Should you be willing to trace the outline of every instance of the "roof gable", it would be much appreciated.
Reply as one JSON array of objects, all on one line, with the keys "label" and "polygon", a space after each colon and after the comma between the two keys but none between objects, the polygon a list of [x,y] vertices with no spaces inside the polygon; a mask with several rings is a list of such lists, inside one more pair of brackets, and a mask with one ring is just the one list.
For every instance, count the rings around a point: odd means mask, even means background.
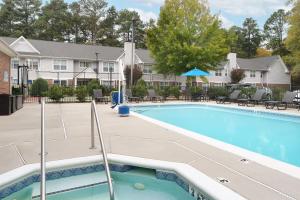
[{"label": "roof gable", "polygon": [[240,69],[249,70],[266,71],[268,71],[269,67],[277,60],[281,58],[278,56],[268,56],[270,57],[253,58],[251,59],[237,58],[237,63]]},{"label": "roof gable", "polygon": [[8,44],[0,39],[0,51],[9,56],[12,57],[16,56],[17,54],[14,50],[10,48]]},{"label": "roof gable", "polygon": [[10,47],[16,51],[17,52],[24,54],[40,54],[40,52],[26,39],[22,36],[20,37],[12,43],[11,42]]}]

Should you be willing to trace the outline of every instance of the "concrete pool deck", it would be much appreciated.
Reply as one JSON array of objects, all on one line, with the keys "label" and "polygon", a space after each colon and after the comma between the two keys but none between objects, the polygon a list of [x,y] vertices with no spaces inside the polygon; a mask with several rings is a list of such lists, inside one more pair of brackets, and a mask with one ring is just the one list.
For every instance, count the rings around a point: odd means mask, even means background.
[{"label": "concrete pool deck", "polygon": [[[231,153],[223,151],[217,148],[154,124],[133,116],[126,118],[119,117],[115,112],[110,109],[109,105],[98,104],[97,106],[108,152],[117,154],[161,160],[179,162],[188,164],[204,173],[215,180],[220,176],[227,179],[231,182],[223,184],[248,199],[270,199],[274,200],[279,199],[300,199],[300,180],[261,165],[251,161],[247,164],[240,161],[243,158]],[[90,150],[90,103],[75,103],[73,104],[46,104],[46,113],[47,155],[47,161],[79,157],[99,154],[99,149]],[[25,104],[24,108],[10,116],[0,116],[0,174],[24,165],[39,162],[40,134],[40,104]],[[290,109],[288,110],[279,112],[286,112],[299,113],[296,109]],[[233,104],[227,106],[237,106]]]}]

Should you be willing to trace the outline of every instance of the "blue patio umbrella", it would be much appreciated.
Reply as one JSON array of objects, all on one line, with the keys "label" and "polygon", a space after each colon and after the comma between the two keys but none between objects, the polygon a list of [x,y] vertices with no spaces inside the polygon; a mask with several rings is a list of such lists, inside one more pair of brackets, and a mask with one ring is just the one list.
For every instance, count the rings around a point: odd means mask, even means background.
[{"label": "blue patio umbrella", "polygon": [[193,69],[187,72],[182,74],[181,76],[190,76],[194,77],[201,76],[207,76],[211,75],[209,73],[196,68]]}]

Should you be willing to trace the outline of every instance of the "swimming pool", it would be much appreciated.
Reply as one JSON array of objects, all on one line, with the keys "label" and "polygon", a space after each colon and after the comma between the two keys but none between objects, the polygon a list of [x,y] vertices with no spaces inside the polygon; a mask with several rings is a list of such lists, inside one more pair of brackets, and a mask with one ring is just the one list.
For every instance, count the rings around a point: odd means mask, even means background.
[{"label": "swimming pool", "polygon": [[247,110],[224,107],[220,106],[198,105],[162,105],[160,106],[137,106],[132,108],[133,111],[144,116],[170,124],[204,136],[254,152],[295,166],[300,167],[300,158],[299,154],[300,150],[300,117],[266,112],[261,112],[253,110]]}]

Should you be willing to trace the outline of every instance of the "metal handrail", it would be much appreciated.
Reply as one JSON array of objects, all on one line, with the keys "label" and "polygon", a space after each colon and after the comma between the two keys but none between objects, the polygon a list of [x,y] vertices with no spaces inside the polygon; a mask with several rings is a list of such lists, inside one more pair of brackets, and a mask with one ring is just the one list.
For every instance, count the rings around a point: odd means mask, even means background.
[{"label": "metal handrail", "polygon": [[91,104],[91,148],[93,149],[95,148],[94,131],[94,122],[96,117],[96,122],[100,144],[102,150],[102,154],[104,162],[104,165],[108,183],[109,188],[110,200],[114,200],[114,191],[112,182],[111,175],[108,162],[107,157],[105,146],[103,141],[103,137],[99,121],[98,113],[97,113],[95,101],[93,100]]},{"label": "metal handrail", "polygon": [[45,164],[45,102],[42,98],[41,103],[41,155],[40,153],[41,159],[41,173],[40,178],[41,176],[40,185],[40,199],[42,200],[46,200],[46,183]]}]

